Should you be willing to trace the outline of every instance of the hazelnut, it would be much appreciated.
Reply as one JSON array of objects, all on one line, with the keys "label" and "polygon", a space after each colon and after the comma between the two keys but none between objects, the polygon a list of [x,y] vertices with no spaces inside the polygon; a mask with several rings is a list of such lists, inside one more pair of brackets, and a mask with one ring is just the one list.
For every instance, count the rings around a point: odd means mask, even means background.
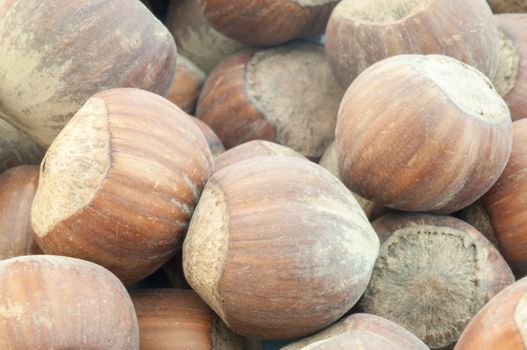
[{"label": "hazelnut", "polygon": [[224,147],[221,141],[213,130],[206,124],[197,118],[191,119],[196,123],[204,135],[206,139],[210,149],[213,156],[219,155],[225,151]]},{"label": "hazelnut", "polygon": [[512,123],[513,135],[513,144],[512,151],[509,161],[497,183],[481,198],[502,251],[503,255],[517,276],[525,276],[527,272],[527,171],[527,120],[522,119]]},{"label": "hazelnut", "polygon": [[504,14],[495,16],[499,25],[501,44],[499,52],[500,54],[500,64],[496,75],[493,80],[497,90],[507,103],[511,113],[512,120],[515,120],[527,117],[527,14]]},{"label": "hazelnut", "polygon": [[456,345],[455,350],[524,350],[527,342],[527,278],[523,278],[503,290],[491,299],[476,315],[465,329]]},{"label": "hazelnut", "polygon": [[0,119],[0,173],[8,169],[19,165],[30,164],[39,164],[43,156],[43,151],[29,136],[4,121]]},{"label": "hazelnut", "polygon": [[141,2],[126,0],[103,1],[25,0],[26,1],[0,1],[0,55],[2,63],[0,67],[0,116],[26,133],[42,146],[49,146],[58,133],[90,96],[102,90],[121,87],[136,87],[162,94],[168,92],[175,69],[176,51],[173,39],[168,31]]},{"label": "hazelnut", "polygon": [[205,17],[216,29],[225,35],[250,45],[264,45],[269,46],[281,44],[296,38],[323,34],[331,12],[339,0],[260,0],[247,2],[243,0],[198,0]]},{"label": "hazelnut", "polygon": [[71,120],[51,145],[42,163],[39,183],[31,211],[31,223],[37,242],[45,253],[72,256],[95,262],[106,267],[126,283],[136,282],[162,266],[177,250],[203,186],[212,172],[212,158],[205,138],[191,118],[173,104],[158,95],[138,89],[124,88],[105,91],[94,95]]},{"label": "hazelnut", "polygon": [[[340,179],[338,171],[337,155],[335,142],[332,142],[326,150],[320,160],[319,165],[323,167],[330,172],[335,176]],[[389,210],[383,207],[354,193],[352,193],[364,211],[367,217],[371,220],[373,220],[383,215],[388,213]]]},{"label": "hazelnut", "polygon": [[478,199],[495,183],[505,166],[511,150],[511,120],[507,106],[486,77],[475,69],[450,57],[437,55],[402,55],[389,58],[375,64],[362,73],[350,86],[341,103],[336,131],[336,138],[339,172],[344,183],[354,192],[381,205],[400,210],[448,213],[461,209]]},{"label": "hazelnut", "polygon": [[200,91],[206,77],[204,73],[196,66],[193,63],[183,56],[178,54],[175,76],[166,98],[188,113],[193,113],[195,108]]},{"label": "hazelnut", "polygon": [[242,144],[233,148],[218,156],[214,159],[215,171],[218,171],[234,163],[245,160],[262,156],[272,156],[279,155],[296,157],[306,159],[302,155],[287,147],[272,142],[261,140],[254,140]]},{"label": "hazelnut", "polygon": [[484,236],[473,227],[458,219],[451,217],[409,213],[407,214],[387,215],[373,222],[373,226],[381,241],[381,249],[370,282],[361,302],[364,311],[384,317],[402,326],[417,336],[432,349],[441,349],[454,345],[462,331],[472,318],[489,300],[493,296],[508,285],[514,282],[514,277],[509,267],[497,250]]},{"label": "hazelnut", "polygon": [[125,288],[115,276],[101,266],[82,260],[59,256],[38,255],[18,257],[0,261],[0,349],[89,349],[112,350],[139,350],[139,334],[136,316],[132,302]]},{"label": "hazelnut", "polygon": [[199,297],[192,290],[164,289],[151,289],[135,293],[131,295],[137,315],[139,326],[141,350],[170,350],[174,349],[197,350],[211,350],[215,349],[236,350],[248,349],[248,345],[246,340],[230,331],[225,325]]},{"label": "hazelnut", "polygon": [[285,46],[259,51],[250,50],[241,52],[225,60],[211,73],[202,90],[197,107],[196,116],[209,125],[218,135],[227,149],[251,140],[261,139],[276,142],[289,147],[309,158],[319,158],[334,137],[334,133],[338,106],[344,92],[338,85],[327,63],[322,45],[305,42],[297,42]]},{"label": "hazelnut", "polygon": [[220,33],[213,28],[204,16],[197,0],[178,0],[170,2],[168,14],[167,26],[176,41],[178,49],[183,55],[193,62],[208,75],[221,61],[246,47],[245,45]]},{"label": "hazelnut", "polygon": [[319,166],[306,160],[288,156],[264,156],[235,163],[215,173],[207,182],[190,224],[183,246],[183,264],[185,276],[190,285],[233,331],[241,335],[263,339],[287,338],[306,335],[322,328],[337,320],[356,303],[367,285],[378,250],[378,239],[360,207],[349,191],[331,174]]},{"label": "hazelnut", "polygon": [[326,32],[326,50],[330,64],[337,78],[343,87],[347,87],[361,72],[374,63],[391,56],[406,54],[441,54],[456,58],[478,69],[488,76],[493,76],[497,68],[499,58],[496,54],[499,44],[499,37],[497,27],[491,11],[487,3],[481,0],[373,0],[367,1],[341,0],[331,15]]},{"label": "hazelnut", "polygon": [[470,205],[456,213],[456,217],[457,217],[471,225],[475,228],[481,233],[499,250],[500,250],[499,244],[496,237],[492,224],[486,210],[480,200],[479,200],[474,203]]},{"label": "hazelnut", "polygon": [[[362,349],[385,349],[394,350],[398,349],[381,336],[375,333],[356,331],[350,331],[345,333],[304,346],[299,350],[339,350]],[[409,349],[405,348],[403,349],[407,350]]]},{"label": "hazelnut", "polygon": [[37,254],[41,252],[33,238],[33,233],[30,226],[30,214],[31,206],[37,187],[39,171],[38,166],[26,165],[12,168],[0,175],[0,260],[22,255]]},{"label": "hazelnut", "polygon": [[494,13],[510,13],[523,12],[527,12],[527,0],[487,0]]},{"label": "hazelnut", "polygon": [[308,345],[345,334],[358,334],[358,333],[370,335],[376,338],[381,338],[390,346],[385,348],[369,348],[376,349],[413,350],[430,350],[427,346],[413,334],[400,326],[388,320],[378,316],[369,314],[358,313],[347,317],[339,322],[316,334],[307,338],[300,340],[281,349],[284,350],[299,350],[304,349]]}]

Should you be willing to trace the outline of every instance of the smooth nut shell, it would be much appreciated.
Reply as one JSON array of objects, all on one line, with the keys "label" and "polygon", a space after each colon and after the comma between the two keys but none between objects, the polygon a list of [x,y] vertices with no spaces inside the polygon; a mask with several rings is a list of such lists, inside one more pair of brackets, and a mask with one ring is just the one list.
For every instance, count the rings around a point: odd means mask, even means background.
[{"label": "smooth nut shell", "polygon": [[384,341],[389,344],[390,349],[405,350],[429,350],[429,348],[414,335],[402,327],[388,320],[378,316],[369,314],[359,313],[347,317],[324,330],[311,336],[293,343],[282,348],[281,350],[299,350],[311,344],[327,339],[333,338],[343,334],[348,334],[352,332],[365,332],[377,337],[383,338]]},{"label": "smooth nut shell", "polygon": [[235,147],[214,158],[215,171],[218,171],[235,163],[245,160],[262,156],[276,156],[280,155],[285,156],[290,156],[305,159],[305,157],[289,148],[272,142],[261,140],[257,140],[253,141],[250,141]]},{"label": "smooth nut shell", "polygon": [[149,289],[131,295],[137,315],[139,325],[141,350],[170,350],[174,349],[195,350],[241,350],[247,348],[245,339],[230,332],[206,304],[191,290],[165,289]]},{"label": "smooth nut shell", "polygon": [[527,175],[526,171],[527,165],[527,120],[523,119],[513,122],[513,144],[511,156],[497,183],[483,196],[482,201],[490,220],[503,254],[505,258],[517,276],[525,276],[527,272]]},{"label": "smooth nut shell", "polygon": [[217,172],[209,179],[194,213],[183,247],[183,260],[185,276],[191,286],[233,331],[242,335],[263,339],[286,338],[310,334],[334,322],[354,305],[362,293],[369,279],[372,266],[377,255],[378,240],[360,207],[351,194],[337,179],[324,169],[306,160],[287,156],[265,156],[237,162]]},{"label": "smooth nut shell", "polygon": [[0,348],[5,350],[26,349],[89,349],[112,350],[139,350],[139,334],[136,316],[132,302],[125,288],[112,273],[98,265],[82,260],[58,256],[39,255],[12,258],[7,260],[0,261]]},{"label": "smooth nut shell", "polygon": [[212,172],[212,157],[204,136],[190,117],[166,99],[146,91],[135,89],[113,89],[96,94],[83,106],[50,147],[41,166],[41,175],[31,214],[31,224],[40,247],[47,253],[73,256],[96,262],[106,267],[127,283],[136,282],[156,270],[176,253],[202,188]]},{"label": "smooth nut shell", "polygon": [[176,62],[176,48],[173,39],[168,31],[143,4],[136,0],[93,1],[69,0],[11,0],[0,2],[0,56],[2,60],[0,67],[0,116],[29,135],[42,146],[49,146],[58,133],[90,96],[103,90],[122,87],[135,87],[161,94],[167,94],[173,76]]},{"label": "smooth nut shell", "polygon": [[214,27],[228,37],[250,45],[257,45],[272,46],[284,43],[295,38],[323,34],[329,17],[338,0],[255,0],[251,1],[239,0],[198,0],[204,15]]},{"label": "smooth nut shell", "polygon": [[[453,57],[475,67],[488,76],[494,76],[498,65],[498,58],[496,54],[499,44],[499,34],[491,11],[485,0],[422,0],[413,1],[401,0],[379,0],[371,2],[364,2],[353,0],[343,0],[337,6],[330,17],[326,32],[326,50],[331,67],[343,87],[347,87],[362,71],[376,62],[391,56],[406,54],[440,54]],[[409,6],[411,10],[407,13],[402,9]]]},{"label": "smooth nut shell", "polygon": [[8,170],[0,175],[0,260],[23,255],[37,254],[41,252],[33,238],[33,233],[30,226],[30,215],[31,205],[37,188],[39,171],[39,167],[27,165],[25,166],[19,166]]},{"label": "smooth nut shell", "polygon": [[206,139],[210,149],[213,156],[219,155],[225,151],[224,147],[221,141],[214,131],[206,124],[197,118],[191,119],[196,123],[204,135]]},{"label": "smooth nut shell", "polygon": [[494,13],[510,13],[527,12],[527,0],[487,0]]},{"label": "smooth nut shell", "polygon": [[511,122],[508,108],[486,77],[475,69],[449,57],[437,55],[402,55],[389,58],[377,63],[366,70],[351,84],[341,103],[336,131],[336,140],[340,178],[352,191],[379,204],[398,210],[448,213],[461,209],[478,199],[495,183],[505,166],[511,150]]},{"label": "smooth nut shell", "polygon": [[527,342],[527,322],[525,317],[527,310],[527,278],[523,278],[505,289],[495,296],[482,308],[465,329],[454,350],[524,350]]},{"label": "smooth nut shell", "polygon": [[186,112],[192,114],[195,108],[199,94],[206,77],[204,73],[188,59],[181,55],[178,55],[175,75],[166,98]]}]

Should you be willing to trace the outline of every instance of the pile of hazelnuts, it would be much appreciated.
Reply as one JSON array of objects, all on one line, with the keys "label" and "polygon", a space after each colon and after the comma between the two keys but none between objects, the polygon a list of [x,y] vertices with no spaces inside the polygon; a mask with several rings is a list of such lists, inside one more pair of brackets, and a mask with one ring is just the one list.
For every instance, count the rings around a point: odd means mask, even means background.
[{"label": "pile of hazelnuts", "polygon": [[527,349],[527,264],[527,0],[56,0],[0,0],[0,333],[0,349],[197,350],[349,350],[516,350]]}]

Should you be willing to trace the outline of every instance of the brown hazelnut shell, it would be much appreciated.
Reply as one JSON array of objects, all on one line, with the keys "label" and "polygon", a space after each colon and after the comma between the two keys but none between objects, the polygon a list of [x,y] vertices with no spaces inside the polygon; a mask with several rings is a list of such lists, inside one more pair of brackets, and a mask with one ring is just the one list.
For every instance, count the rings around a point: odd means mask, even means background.
[{"label": "brown hazelnut shell", "polygon": [[113,350],[139,350],[139,333],[136,315],[132,302],[124,286],[112,273],[100,266],[86,261],[60,256],[37,255],[18,257],[0,261],[0,349],[90,349]]},{"label": "brown hazelnut shell", "polygon": [[33,233],[30,226],[30,217],[31,205],[37,188],[39,172],[39,166],[24,165],[12,168],[0,175],[0,260],[23,255],[37,254],[41,252],[33,238]]},{"label": "brown hazelnut shell", "polygon": [[166,94],[171,83],[176,63],[176,48],[173,39],[168,31],[140,1],[120,0],[108,1],[28,0],[23,2],[5,1],[0,2],[0,56],[2,60],[0,67],[0,116],[27,134],[42,146],[48,147],[59,132],[89,97],[103,90],[124,87],[133,87],[148,90],[158,94]]},{"label": "brown hazelnut shell", "polygon": [[201,89],[206,77],[204,73],[188,59],[183,56],[178,54],[176,69],[174,78],[166,98],[175,104],[187,113],[192,114],[194,111]]},{"label": "brown hazelnut shell", "polygon": [[42,159],[44,153],[40,147],[28,136],[24,133],[11,125],[5,121],[0,119],[0,172],[2,172],[18,165],[34,165],[39,164]]},{"label": "brown hazelnut shell", "polygon": [[406,0],[389,0],[370,2],[364,2],[352,0],[342,0],[336,7],[329,20],[326,32],[326,50],[330,64],[337,78],[343,87],[347,87],[361,72],[374,63],[391,56],[406,54],[439,54],[451,56],[477,68],[489,77],[494,75],[498,65],[498,58],[496,54],[499,44],[499,34],[489,5],[480,0],[423,0],[410,2]]},{"label": "brown hazelnut shell", "polygon": [[106,267],[126,283],[136,282],[158,269],[177,252],[202,188],[213,170],[212,157],[204,136],[190,116],[162,97],[146,91],[135,89],[113,89],[96,94],[83,106],[50,147],[42,163],[38,189],[32,206],[31,223],[38,244],[46,253],[73,256],[98,263]]}]

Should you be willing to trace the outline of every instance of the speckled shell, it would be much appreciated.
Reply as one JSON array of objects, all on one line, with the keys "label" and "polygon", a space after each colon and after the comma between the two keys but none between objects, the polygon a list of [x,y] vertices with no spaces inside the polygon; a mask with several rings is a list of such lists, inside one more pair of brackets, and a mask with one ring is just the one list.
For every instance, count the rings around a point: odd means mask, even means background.
[{"label": "speckled shell", "polygon": [[299,158],[286,156],[266,156],[240,161],[215,173],[206,185],[192,219],[183,247],[183,260],[185,276],[191,286],[235,333],[260,339],[285,338],[306,335],[322,328],[335,321],[354,305],[366,287],[378,250],[378,239],[360,207],[351,194],[337,179],[320,166]]},{"label": "speckled shell", "polygon": [[[326,32],[326,50],[330,64],[343,87],[347,87],[361,72],[374,63],[388,57],[403,54],[444,54],[458,59],[481,70],[486,75],[493,76],[498,66],[498,58],[496,54],[499,44],[499,34],[491,11],[485,0],[431,0],[419,11],[401,20],[382,21],[378,23],[345,17],[343,9],[356,0],[343,0],[337,6],[330,17]],[[391,0],[377,1],[378,9],[372,6],[369,10],[372,16],[383,11],[382,6],[387,6]]]},{"label": "speckled shell", "polygon": [[495,234],[504,256],[517,276],[525,276],[527,272],[527,175],[526,171],[527,165],[527,119],[513,122],[513,145],[511,155],[506,167],[498,181],[482,198],[482,202],[490,219]]},{"label": "speckled shell", "polygon": [[33,349],[89,349],[112,350],[139,350],[139,334],[137,321],[133,305],[125,288],[115,276],[101,266],[85,261],[64,257],[39,255],[20,257],[0,261],[0,348],[4,350]]},{"label": "speckled shell", "polygon": [[527,334],[526,306],[527,298],[527,278],[523,278],[505,289],[491,299],[478,313],[465,329],[454,350],[526,350]]},{"label": "speckled shell", "polygon": [[[495,16],[497,20],[499,27],[514,44],[519,59],[518,66],[515,78],[513,83],[515,87],[503,97],[507,103],[511,112],[511,116],[512,120],[517,120],[523,118],[527,118],[527,14],[505,14]],[[527,11],[527,1],[525,5]]]},{"label": "speckled shell", "polygon": [[135,307],[139,324],[141,350],[170,350],[174,349],[197,350],[240,350],[248,348],[245,339],[227,330],[218,318],[206,304],[191,290],[171,289],[151,289],[131,294],[131,297]]},{"label": "speckled shell", "polygon": [[28,254],[38,254],[40,250],[34,240],[32,231],[30,225],[30,215],[31,205],[37,188],[39,171],[39,167],[27,165],[12,168],[0,175],[0,260]]},{"label": "speckled shell", "polygon": [[227,36],[247,44],[271,46],[281,44],[295,38],[323,34],[329,15],[339,0],[317,1],[321,4],[306,5],[297,0],[198,0],[201,6],[204,15],[215,28]]},{"label": "speckled shell", "polygon": [[402,327],[388,320],[378,316],[369,314],[359,313],[347,317],[339,322],[316,334],[307,338],[295,342],[282,348],[281,350],[300,350],[310,344],[351,332],[364,332],[381,338],[394,350],[429,350],[429,348],[414,335]]},{"label": "speckled shell", "polygon": [[0,67],[0,116],[27,133],[42,146],[49,146],[57,134],[90,96],[102,90],[121,87],[134,87],[152,91],[159,94],[167,93],[174,74],[176,55],[175,44],[169,32],[142,3],[136,0],[93,1],[75,0],[8,0],[0,2],[0,56],[2,60]]},{"label": "speckled shell", "polygon": [[[109,167],[100,186],[96,188],[88,204],[60,221],[47,232],[38,233],[35,224],[39,209],[35,206],[41,187],[40,183],[32,210],[32,224],[38,244],[46,253],[73,256],[101,264],[113,272],[124,282],[131,283],[142,279],[165,263],[177,250],[201,191],[213,168],[212,156],[204,136],[191,118],[167,100],[150,92],[136,89],[113,89],[96,94],[91,100],[104,104],[107,121],[97,128],[109,133]],[[41,180],[47,173],[52,174],[48,159],[49,150],[41,166]],[[69,123],[62,134],[78,132]],[[85,118],[82,108],[74,118]],[[44,208],[44,202],[38,208]]]}]

